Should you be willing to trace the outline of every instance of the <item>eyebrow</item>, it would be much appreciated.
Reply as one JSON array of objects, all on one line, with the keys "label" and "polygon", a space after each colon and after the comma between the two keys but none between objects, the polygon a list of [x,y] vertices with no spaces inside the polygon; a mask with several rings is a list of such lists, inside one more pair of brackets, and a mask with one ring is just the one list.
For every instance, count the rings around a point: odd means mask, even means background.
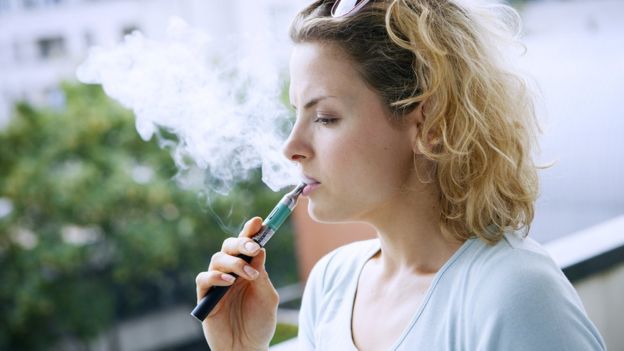
[{"label": "eyebrow", "polygon": [[[316,97],[312,99],[305,104],[303,108],[304,110],[308,109],[312,107],[322,100],[329,98],[336,98],[336,96],[328,95],[326,96],[322,96]],[[296,110],[297,110],[297,107],[295,105],[291,104],[292,107]]]}]

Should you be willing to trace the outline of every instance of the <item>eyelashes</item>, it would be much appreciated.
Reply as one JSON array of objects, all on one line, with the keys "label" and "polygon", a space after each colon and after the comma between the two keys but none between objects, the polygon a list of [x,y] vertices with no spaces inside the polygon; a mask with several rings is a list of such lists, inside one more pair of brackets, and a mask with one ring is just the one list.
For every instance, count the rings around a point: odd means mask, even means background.
[{"label": "eyelashes", "polygon": [[335,124],[338,120],[338,118],[326,117],[317,117],[314,121],[314,123],[317,123],[325,126]]}]

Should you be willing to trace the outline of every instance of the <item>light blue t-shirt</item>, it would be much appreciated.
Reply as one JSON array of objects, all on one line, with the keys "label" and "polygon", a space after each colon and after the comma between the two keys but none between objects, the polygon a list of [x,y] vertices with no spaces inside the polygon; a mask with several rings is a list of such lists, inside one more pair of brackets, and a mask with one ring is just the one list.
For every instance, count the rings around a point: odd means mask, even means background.
[{"label": "light blue t-shirt", "polygon": [[[507,234],[497,245],[491,246],[478,239],[468,239],[437,272],[422,303],[390,350],[452,351],[577,351],[607,350],[601,336],[586,314],[576,291],[544,249],[532,239],[521,237],[517,234]],[[353,243],[339,248],[325,256],[317,263],[310,274],[303,297],[299,320],[299,350],[335,350],[346,351],[357,350],[352,340],[351,325],[352,309],[359,276],[363,265],[380,250],[379,239]],[[384,323],[381,315],[377,323]],[[402,308],[397,302],[396,309]]]}]

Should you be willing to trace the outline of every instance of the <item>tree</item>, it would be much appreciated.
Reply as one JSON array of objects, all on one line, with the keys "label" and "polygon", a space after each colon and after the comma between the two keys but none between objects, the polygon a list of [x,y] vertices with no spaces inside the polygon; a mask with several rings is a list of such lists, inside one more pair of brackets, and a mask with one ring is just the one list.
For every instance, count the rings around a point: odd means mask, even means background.
[{"label": "tree", "polygon": [[[256,178],[238,187],[239,191],[232,199],[245,198],[246,202],[220,198],[208,211],[195,192],[182,190],[173,180],[176,170],[167,150],[160,149],[155,141],[145,143],[137,136],[132,115],[106,97],[99,87],[64,84],[63,88],[67,103],[62,111],[33,107],[25,103],[18,104],[11,124],[0,133],[0,199],[13,208],[0,221],[0,350],[30,350],[45,349],[61,338],[69,338],[85,342],[117,321],[170,305],[182,303],[194,304],[194,276],[206,267],[213,252],[218,251],[226,235],[211,212],[223,213],[235,209],[234,223],[254,215],[266,216],[281,195],[272,193]],[[267,265],[276,286],[297,281],[290,224],[286,224],[269,244],[279,255],[269,255]]]}]

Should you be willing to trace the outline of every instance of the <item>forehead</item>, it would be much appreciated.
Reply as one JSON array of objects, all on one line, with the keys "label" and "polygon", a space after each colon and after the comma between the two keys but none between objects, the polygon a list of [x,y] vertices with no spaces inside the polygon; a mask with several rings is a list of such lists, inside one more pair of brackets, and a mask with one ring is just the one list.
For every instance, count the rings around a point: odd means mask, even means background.
[{"label": "forehead", "polygon": [[290,82],[289,95],[292,103],[304,103],[297,101],[313,95],[323,94],[348,97],[357,93],[359,89],[366,89],[365,84],[344,52],[334,44],[326,43],[303,43],[294,45],[290,61]]}]

